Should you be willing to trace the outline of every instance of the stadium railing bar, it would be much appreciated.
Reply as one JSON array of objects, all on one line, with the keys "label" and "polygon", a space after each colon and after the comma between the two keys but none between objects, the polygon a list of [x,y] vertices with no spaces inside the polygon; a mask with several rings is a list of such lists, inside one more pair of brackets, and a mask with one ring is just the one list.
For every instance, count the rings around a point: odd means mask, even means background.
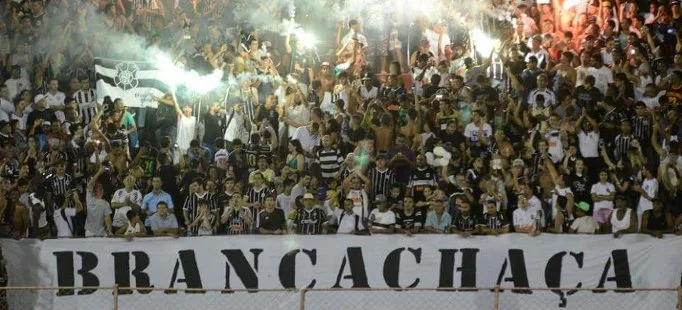
[{"label": "stadium railing bar", "polygon": [[[82,308],[97,309],[121,309],[144,308],[169,310],[174,309],[367,309],[420,309],[443,308],[499,310],[510,309],[634,309],[636,302],[640,301],[635,309],[669,309],[682,310],[682,286],[675,288],[548,288],[490,287],[460,288],[342,288],[289,290],[285,289],[238,289],[212,288],[192,289],[188,288],[128,287],[15,287],[0,287],[0,310],[27,309],[45,309],[54,296],[73,295],[69,303],[76,301],[77,305],[70,304],[66,309]],[[641,304],[641,300],[646,294],[658,301],[656,305]],[[86,293],[95,291],[112,296],[94,298]],[[580,294],[593,294],[588,303]],[[175,296],[168,298],[169,293]]]}]

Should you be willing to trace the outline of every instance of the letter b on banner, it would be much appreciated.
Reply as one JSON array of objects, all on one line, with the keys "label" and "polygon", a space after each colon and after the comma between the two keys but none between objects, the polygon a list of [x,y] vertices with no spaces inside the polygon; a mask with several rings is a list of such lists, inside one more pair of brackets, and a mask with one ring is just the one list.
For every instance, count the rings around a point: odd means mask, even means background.
[{"label": "letter b on banner", "polygon": [[[62,252],[53,252],[53,255],[56,256],[57,264],[57,279],[59,287],[75,287],[74,262],[74,252],[68,251],[64,251]],[[100,284],[99,280],[96,275],[90,272],[98,266],[98,259],[96,255],[90,252],[75,252],[81,259],[81,268],[77,272],[82,278],[82,286],[87,287],[98,287]],[[57,293],[58,296],[73,295],[75,290],[71,289],[60,289]],[[94,293],[96,289],[84,289],[78,292],[78,295],[85,295]]]}]

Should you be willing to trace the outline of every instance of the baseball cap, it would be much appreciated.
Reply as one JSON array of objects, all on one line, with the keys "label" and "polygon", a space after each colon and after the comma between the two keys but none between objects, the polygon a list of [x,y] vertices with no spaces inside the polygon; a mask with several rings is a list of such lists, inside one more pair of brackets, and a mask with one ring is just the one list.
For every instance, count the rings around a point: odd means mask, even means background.
[{"label": "baseball cap", "polygon": [[386,196],[382,194],[377,194],[375,198],[375,202],[379,203],[381,202],[385,202],[387,201]]},{"label": "baseball cap", "polygon": [[34,103],[37,103],[46,98],[45,97],[45,96],[41,94],[37,94],[39,95],[36,95],[34,99]]},{"label": "baseball cap", "polygon": [[326,67],[324,66],[328,67],[331,67],[330,63],[328,62],[322,62],[320,65],[320,67]]},{"label": "baseball cap", "polygon": [[484,202],[487,204],[497,204],[497,201],[494,199],[489,199]]},{"label": "baseball cap", "polygon": [[314,199],[314,197],[312,193],[306,193],[303,195],[303,199]]},{"label": "baseball cap", "polygon": [[42,125],[45,126],[50,126],[51,124],[51,122],[49,121],[43,121]]},{"label": "baseball cap", "polygon": [[519,158],[518,158],[513,161],[513,166],[525,166],[525,164],[523,160]]},{"label": "baseball cap", "polygon": [[590,209],[590,205],[586,202],[582,201],[580,202],[575,204],[576,207],[585,212],[586,212]]}]

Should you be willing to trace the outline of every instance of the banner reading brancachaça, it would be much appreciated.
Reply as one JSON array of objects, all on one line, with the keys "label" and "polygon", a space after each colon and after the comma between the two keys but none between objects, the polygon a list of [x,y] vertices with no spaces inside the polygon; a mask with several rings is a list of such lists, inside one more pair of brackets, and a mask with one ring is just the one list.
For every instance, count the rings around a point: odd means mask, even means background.
[{"label": "banner reading brancacha\u00e7a", "polygon": [[[610,236],[546,235],[536,237],[517,234],[495,237],[462,237],[433,235],[401,236],[245,236],[181,238],[139,238],[131,242],[120,239],[0,240],[9,276],[9,286],[52,286],[69,287],[90,286],[113,287],[135,287],[139,289],[120,292],[119,301],[137,301],[151,306],[155,300],[180,304],[192,302],[186,293],[160,290],[148,291],[144,287],[171,288],[226,289],[222,292],[199,292],[199,294],[229,294],[229,289],[374,288],[414,288],[501,287],[632,288],[673,288],[679,286],[682,273],[682,237],[667,236],[660,240],[644,235],[628,235],[616,240]],[[675,306],[675,292],[667,299],[660,294],[641,294],[632,292],[566,291],[531,292],[526,290],[504,291],[504,300],[520,309],[534,298],[542,299],[542,306],[572,309],[575,304],[600,305],[599,309],[666,309]],[[111,290],[56,290],[37,293],[8,293],[10,302],[25,308],[28,303],[35,309],[64,309],[87,308],[112,301]],[[476,296],[488,292],[463,290],[455,292],[480,304],[492,305]],[[249,299],[256,305],[258,292]],[[615,298],[603,299],[615,293]]]}]

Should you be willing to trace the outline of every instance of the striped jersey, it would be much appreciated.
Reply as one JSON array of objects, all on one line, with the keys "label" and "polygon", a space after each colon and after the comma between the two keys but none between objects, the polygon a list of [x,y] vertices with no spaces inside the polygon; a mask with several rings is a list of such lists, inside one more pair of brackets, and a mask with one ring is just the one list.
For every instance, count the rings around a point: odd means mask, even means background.
[{"label": "striped jersey", "polygon": [[79,114],[81,115],[83,124],[86,126],[94,119],[97,114],[97,107],[96,94],[94,89],[91,88],[87,90],[79,90],[73,94],[73,98],[76,102],[79,108]]},{"label": "striped jersey", "polygon": [[[218,209],[218,205],[216,201],[217,195],[206,191],[202,194],[194,193],[187,197],[183,205],[183,211],[186,211],[188,213],[189,221],[184,225],[189,225],[195,219],[199,212],[198,208],[198,204],[200,200],[208,200],[209,204],[209,211],[214,212]],[[198,233],[198,227],[196,226],[190,228],[190,233],[194,234]]]},{"label": "striped jersey", "polygon": [[327,150],[323,148],[323,149],[318,150],[315,156],[315,162],[319,165],[322,177],[325,178],[334,178],[339,171],[340,167],[344,160],[344,156],[339,149],[331,149]]},{"label": "striped jersey", "polygon": [[633,135],[629,136],[618,135],[615,139],[613,145],[614,158],[617,161],[621,159],[628,154],[631,142],[636,138]]},{"label": "striped jersey", "polygon": [[368,177],[371,182],[370,191],[370,200],[373,201],[377,194],[382,194],[388,197],[390,192],[391,187],[395,181],[394,176],[392,171],[388,169],[385,169],[382,171],[375,167],[368,172]]},{"label": "striped jersey", "polygon": [[640,141],[649,141],[651,134],[651,123],[650,119],[646,116],[632,116],[632,132],[635,137]]},{"label": "striped jersey", "polygon": [[396,216],[396,229],[407,229],[420,228],[425,220],[423,213],[421,209],[415,208],[410,214],[406,214],[404,210],[396,210],[395,214]]},{"label": "striped jersey", "polygon": [[[226,224],[224,224],[225,229],[225,233],[229,235],[238,235],[251,233],[249,228],[248,230],[248,226],[244,220],[240,215],[239,217],[239,212],[232,211],[229,216]],[[244,210],[248,213],[249,211]]]},{"label": "striped jersey", "polygon": [[[265,199],[270,195],[272,195],[274,191],[270,188],[266,186],[262,186],[259,190],[252,186],[246,191],[247,201],[249,203],[257,203],[261,205],[261,207],[264,206]],[[256,220],[258,218],[258,214],[261,209],[256,208],[254,207],[250,207],[252,219]],[[257,229],[256,225],[252,225],[253,230]]]},{"label": "striped jersey", "polygon": [[492,229],[500,229],[503,227],[508,225],[507,221],[504,219],[503,215],[499,213],[495,215],[494,216],[487,213],[483,214],[483,219],[481,224],[485,225],[487,228]]},{"label": "striped jersey", "polygon": [[327,220],[326,213],[322,210],[316,207],[309,210],[305,208],[299,209],[296,214],[294,222],[296,225],[296,232],[299,234],[313,235],[322,233],[323,225]]}]

